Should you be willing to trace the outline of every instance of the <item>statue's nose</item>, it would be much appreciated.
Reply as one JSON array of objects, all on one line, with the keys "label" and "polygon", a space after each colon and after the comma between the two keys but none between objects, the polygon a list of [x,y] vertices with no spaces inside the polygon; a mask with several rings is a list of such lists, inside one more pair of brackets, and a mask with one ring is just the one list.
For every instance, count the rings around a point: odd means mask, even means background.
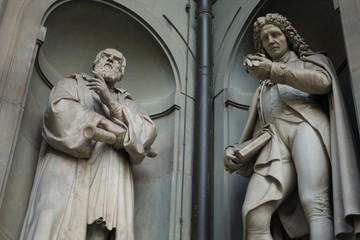
[{"label": "statue's nose", "polygon": [[108,61],[113,62],[114,60],[114,55],[110,55],[108,58]]}]

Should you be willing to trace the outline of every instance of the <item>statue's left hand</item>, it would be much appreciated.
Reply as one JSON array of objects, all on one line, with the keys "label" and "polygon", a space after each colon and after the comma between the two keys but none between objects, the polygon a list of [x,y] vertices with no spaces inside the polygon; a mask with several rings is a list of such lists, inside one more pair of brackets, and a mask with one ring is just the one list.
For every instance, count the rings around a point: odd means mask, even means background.
[{"label": "statue's left hand", "polygon": [[110,104],[111,100],[111,95],[108,87],[103,77],[93,71],[95,78],[87,78],[88,84],[85,86],[88,86],[90,90],[94,90],[95,93],[99,96],[102,103],[108,106]]},{"label": "statue's left hand", "polygon": [[105,118],[103,118],[96,127],[106,130],[108,132],[113,133],[116,137],[115,143],[112,143],[114,148],[116,149],[120,149],[123,148],[124,140],[126,132],[126,130],[124,127],[120,126]]},{"label": "statue's left hand", "polygon": [[265,57],[265,55],[255,54],[257,55],[248,54],[244,59],[243,64],[245,69],[255,77],[259,79],[260,80],[270,79],[270,73],[271,69],[272,61]]}]

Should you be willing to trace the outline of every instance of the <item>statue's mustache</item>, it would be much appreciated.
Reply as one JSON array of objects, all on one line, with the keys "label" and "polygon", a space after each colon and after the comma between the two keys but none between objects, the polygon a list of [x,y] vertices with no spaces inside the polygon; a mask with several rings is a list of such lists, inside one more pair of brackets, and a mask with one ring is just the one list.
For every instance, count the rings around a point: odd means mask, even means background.
[{"label": "statue's mustache", "polygon": [[114,66],[110,63],[107,63],[103,64],[97,63],[99,64],[95,65],[94,70],[96,72],[106,80],[114,80],[119,81],[121,77],[122,74],[121,71],[115,68],[112,67]]}]

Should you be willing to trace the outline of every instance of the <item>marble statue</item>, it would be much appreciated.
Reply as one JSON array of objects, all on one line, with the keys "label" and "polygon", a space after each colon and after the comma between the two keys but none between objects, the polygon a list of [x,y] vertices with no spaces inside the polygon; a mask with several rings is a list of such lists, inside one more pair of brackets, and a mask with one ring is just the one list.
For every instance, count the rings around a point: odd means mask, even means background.
[{"label": "marble statue", "polygon": [[244,230],[244,239],[249,240],[282,239],[309,237],[314,240],[351,239],[359,233],[360,199],[360,187],[359,170],[356,155],[356,146],[351,135],[351,129],[335,72],[330,61],[325,55],[312,52],[304,40],[285,17],[275,13],[258,18],[254,25],[254,42],[257,53],[245,56],[243,63],[245,70],[254,76],[259,80],[259,86],[254,95],[250,106],[248,120],[239,143],[228,146],[225,151],[224,161],[225,169],[230,172],[236,171],[240,174],[250,178],[242,211]]},{"label": "marble statue", "polygon": [[139,164],[147,156],[154,156],[154,151],[150,148],[156,137],[156,128],[153,122],[146,113],[137,106],[132,97],[126,90],[115,87],[115,83],[121,80],[124,75],[126,63],[125,57],[118,51],[114,49],[106,49],[98,53],[93,64],[93,77],[83,73],[74,75],[59,81],[50,93],[49,101],[44,113],[42,134],[45,142],[42,148],[29,204],[20,239],[33,240],[109,239],[124,240],[134,239],[134,201],[133,178],[131,168],[131,164]]}]

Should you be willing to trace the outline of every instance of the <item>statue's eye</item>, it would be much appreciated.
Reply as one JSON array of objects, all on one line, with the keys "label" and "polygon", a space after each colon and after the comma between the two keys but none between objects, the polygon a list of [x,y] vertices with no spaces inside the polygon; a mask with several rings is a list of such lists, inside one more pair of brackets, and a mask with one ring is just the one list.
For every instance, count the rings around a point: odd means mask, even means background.
[{"label": "statue's eye", "polygon": [[281,34],[279,32],[275,32],[274,34],[273,32],[273,37],[279,37]]}]

